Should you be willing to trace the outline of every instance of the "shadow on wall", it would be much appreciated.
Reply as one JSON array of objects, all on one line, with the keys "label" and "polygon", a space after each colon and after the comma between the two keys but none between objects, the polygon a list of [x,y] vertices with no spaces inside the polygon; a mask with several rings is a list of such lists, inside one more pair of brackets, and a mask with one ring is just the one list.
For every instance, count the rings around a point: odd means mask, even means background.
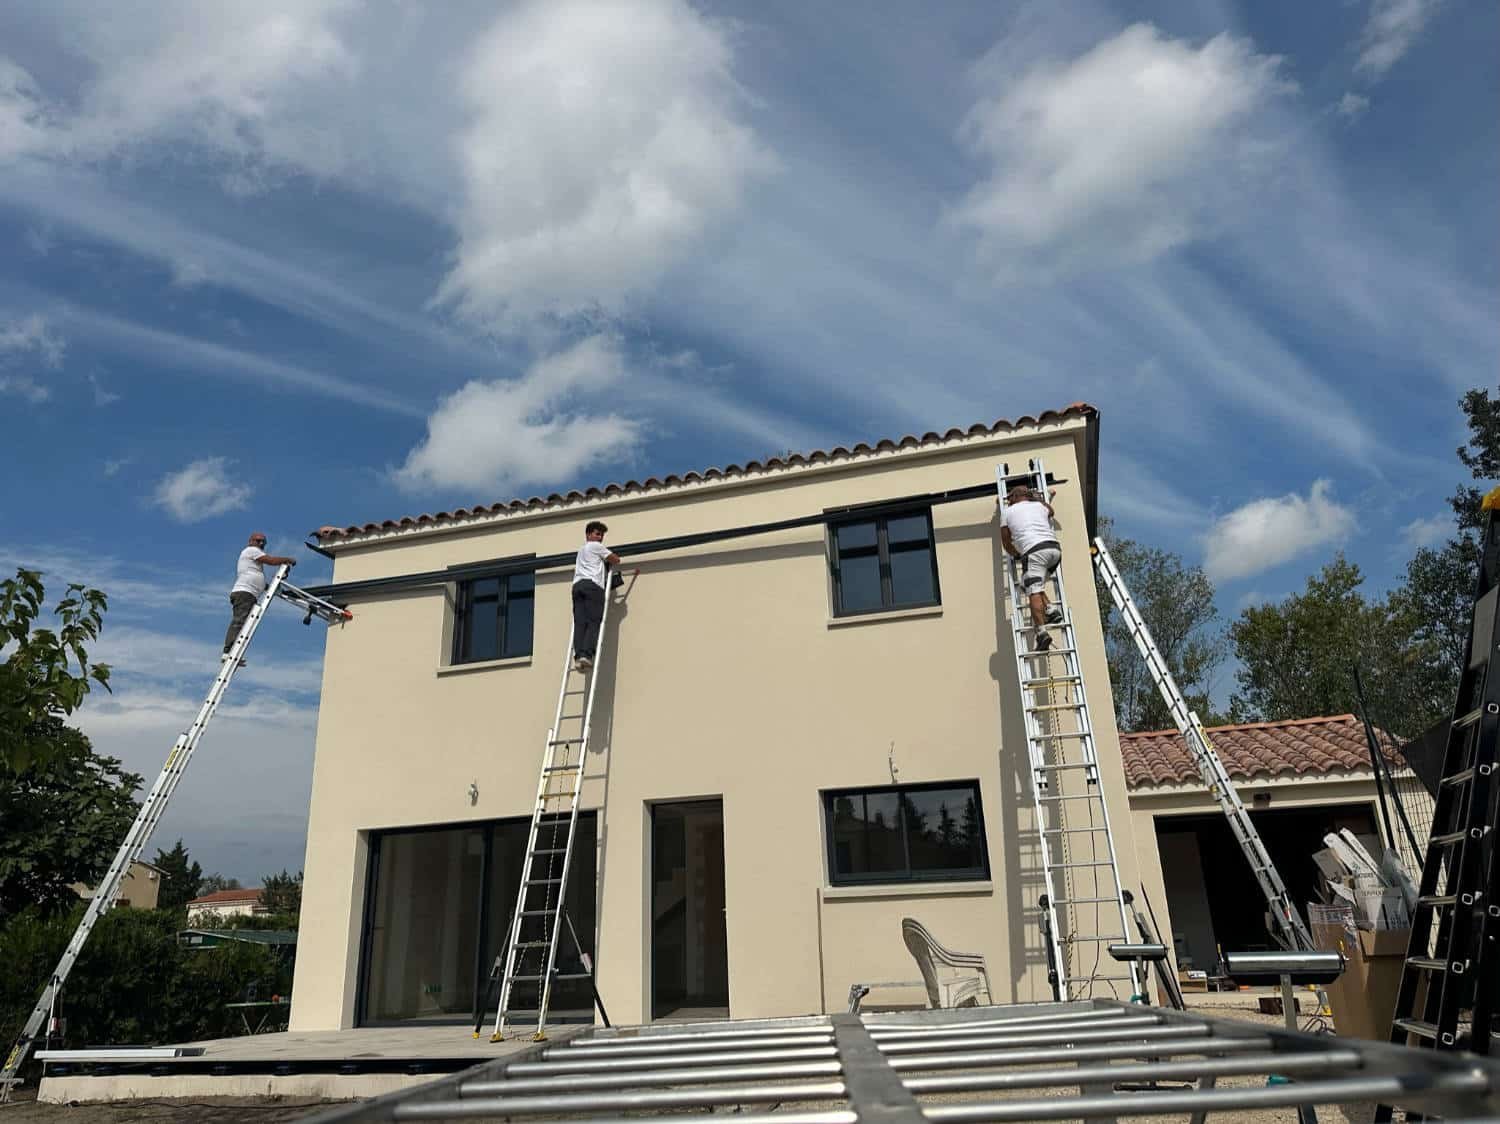
[{"label": "shadow on wall", "polygon": [[1000,513],[997,505],[989,527],[993,561],[992,570],[996,648],[990,659],[990,674],[996,686],[1000,719],[998,760],[1000,831],[999,838],[1004,876],[994,898],[1006,911],[1010,994],[1007,1000],[997,995],[996,1001],[1023,1002],[1051,999],[1045,983],[1046,953],[1037,921],[1040,897],[1046,892],[1037,826],[1033,821],[1029,770],[1020,686],[1015,673],[1016,655],[1009,619],[1004,568],[1008,563],[1000,538]]}]

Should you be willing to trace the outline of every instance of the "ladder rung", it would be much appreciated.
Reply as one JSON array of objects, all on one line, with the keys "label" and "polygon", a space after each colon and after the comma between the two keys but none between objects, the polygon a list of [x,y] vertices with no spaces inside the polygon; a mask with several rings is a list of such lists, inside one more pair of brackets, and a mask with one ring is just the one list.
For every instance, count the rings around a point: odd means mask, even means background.
[{"label": "ladder rung", "polygon": [[562,790],[560,791],[543,791],[539,796],[539,801],[544,802],[548,800],[565,798],[575,796],[578,790]]},{"label": "ladder rung", "polygon": [[1085,833],[1094,833],[1103,832],[1107,829],[1101,826],[1096,827],[1074,828],[1041,828],[1039,833],[1062,834]]},{"label": "ladder rung", "polygon": [[547,744],[554,747],[556,746],[577,744],[583,740],[580,736],[579,738],[567,738],[550,740]]},{"label": "ladder rung", "polygon": [[1027,651],[1023,651],[1019,653],[1021,658],[1030,658],[1045,657],[1066,654],[1075,654],[1078,649],[1071,647],[1060,647],[1054,646],[1045,650]]},{"label": "ladder rung", "polygon": [[1096,763],[1082,762],[1084,763],[1044,763],[1033,766],[1034,769],[1057,770],[1088,769],[1097,768]]},{"label": "ladder rung", "polygon": [[545,773],[564,772],[568,772],[575,771],[578,766],[575,764],[572,765],[546,766],[541,770]]},{"label": "ladder rung", "polygon": [[521,910],[521,916],[552,916],[555,910],[551,909],[544,909],[540,910]]},{"label": "ladder rung", "polygon": [[1459,730],[1467,727],[1479,720],[1483,713],[1483,708],[1477,708],[1453,720],[1451,726],[1451,730]]},{"label": "ladder rung", "polygon": [[1433,1024],[1420,1020],[1404,1018],[1397,1018],[1392,1021],[1395,1028],[1435,1041],[1437,1037],[1437,1027]]},{"label": "ladder rung", "polygon": [[1466,837],[1468,833],[1466,829],[1460,831],[1431,836],[1429,842],[1429,847],[1436,846],[1450,846]]},{"label": "ladder rung", "polygon": [[566,848],[540,848],[533,851],[533,855],[541,855],[562,854],[566,853]]},{"label": "ladder rung", "polygon": [[514,946],[518,949],[535,948],[543,948],[550,947],[551,942],[547,941],[531,941],[529,942],[519,942]]},{"label": "ladder rung", "polygon": [[[1060,863],[1051,865],[1048,869],[1055,870],[1089,868],[1112,867],[1116,864],[1110,861],[1096,861],[1094,862]],[[1104,899],[1107,900],[1116,900],[1114,899]]]},{"label": "ladder rung", "polygon": [[1022,708],[1028,712],[1049,712],[1084,709],[1086,704],[1080,701],[1056,704],[1035,704]]},{"label": "ladder rung", "polygon": [[1429,957],[1409,957],[1406,962],[1407,966],[1420,970],[1429,971],[1448,971],[1448,961]]},{"label": "ladder rung", "polygon": [[560,878],[546,878],[544,879],[530,879],[526,882],[528,886],[539,885],[549,885],[558,884],[564,881]]},{"label": "ladder rung", "polygon": [[1056,684],[1081,682],[1081,676],[1073,675],[1056,676],[1023,680],[1023,686],[1029,688],[1036,688]]},{"label": "ladder rung", "polygon": [[1474,769],[1470,767],[1449,776],[1441,778],[1440,785],[1443,787],[1456,787],[1471,780],[1474,775]]},{"label": "ladder rung", "polygon": [[1037,799],[1041,802],[1055,802],[1085,800],[1095,800],[1102,799],[1102,795],[1097,790],[1086,794],[1055,796],[1039,796]]},{"label": "ladder rung", "polygon": [[1458,897],[1452,893],[1443,895],[1433,895],[1419,896],[1416,904],[1420,907],[1440,907],[1455,904]]},{"label": "ladder rung", "polygon": [[1122,899],[1115,897],[1086,897],[1084,898],[1061,898],[1052,900],[1053,905],[1087,904],[1106,903],[1119,903]]},{"label": "ladder rung", "polygon": [[1094,943],[1106,941],[1115,942],[1130,939],[1124,936],[1113,934],[1105,934],[1101,935],[1080,935],[1074,936],[1070,935],[1067,939],[1069,943]]}]

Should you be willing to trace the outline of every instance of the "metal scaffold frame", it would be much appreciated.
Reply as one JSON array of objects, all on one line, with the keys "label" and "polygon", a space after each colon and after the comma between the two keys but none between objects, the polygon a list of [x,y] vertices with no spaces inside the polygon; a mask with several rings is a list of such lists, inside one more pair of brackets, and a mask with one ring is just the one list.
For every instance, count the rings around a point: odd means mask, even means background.
[{"label": "metal scaffold frame", "polygon": [[1096,999],[1078,1002],[605,1029],[581,1028],[565,1041],[538,1046],[416,1089],[318,1114],[308,1124],[345,1124],[420,1120],[578,1118],[663,1122],[727,1109],[738,1124],[899,1124],[1097,1118],[1173,1113],[1201,1120],[1210,1112],[1288,1107],[1349,1104],[1389,1099],[1412,1111],[1462,1118],[1500,1114],[1500,1064],[1487,1059],[1266,1028],[1224,1019]]}]

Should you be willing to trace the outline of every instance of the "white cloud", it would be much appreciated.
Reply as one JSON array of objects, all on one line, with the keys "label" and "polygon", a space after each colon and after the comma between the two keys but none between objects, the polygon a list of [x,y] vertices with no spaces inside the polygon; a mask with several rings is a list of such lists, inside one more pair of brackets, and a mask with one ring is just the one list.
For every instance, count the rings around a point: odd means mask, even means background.
[{"label": "white cloud", "polygon": [[51,396],[51,390],[24,371],[16,371],[17,367],[34,362],[53,370],[60,366],[65,349],[65,341],[51,329],[46,319],[38,313],[0,323],[0,394],[13,395],[33,404],[45,403]]},{"label": "white cloud", "polygon": [[1351,91],[1346,91],[1342,96],[1336,107],[1336,112],[1342,117],[1348,120],[1354,120],[1361,116],[1368,108],[1370,103],[1369,98]]},{"label": "white cloud", "polygon": [[95,549],[52,545],[7,545],[0,545],[0,571],[11,572],[22,566],[42,572],[49,590],[73,581],[103,590],[109,597],[109,621],[122,618],[159,620],[163,611],[202,613],[221,613],[225,598],[227,582],[211,584],[174,568],[164,568],[158,560],[148,564],[129,561]]},{"label": "white cloud", "polygon": [[339,18],[354,7],[350,0],[225,0],[209,5],[190,0],[163,0],[127,13],[101,0],[52,0],[37,13],[38,23],[50,27],[72,60],[83,64],[92,75],[75,97],[49,99],[32,75],[10,60],[0,59],[0,158],[22,156],[92,161],[120,155],[147,141],[163,139],[200,145],[239,161],[313,160],[316,149],[297,142],[295,106],[288,96],[304,86],[348,77],[357,67],[338,31]]},{"label": "white cloud", "polygon": [[748,180],[769,167],[770,159],[739,114],[743,97],[732,75],[732,48],[725,28],[700,16],[685,0],[527,0],[501,15],[471,50],[461,68],[461,88],[470,119],[456,143],[465,191],[457,216],[460,240],[454,265],[437,297],[474,322],[488,325],[538,313],[620,312],[632,296],[649,287],[737,208]]},{"label": "white cloud", "polygon": [[1314,482],[1307,497],[1294,494],[1252,501],[1217,519],[1205,536],[1204,568],[1210,578],[1219,582],[1235,580],[1268,570],[1314,548],[1346,539],[1353,532],[1356,522],[1353,512],[1331,499],[1332,482],[1322,479]]},{"label": "white cloud", "polygon": [[982,95],[961,125],[960,140],[990,168],[948,217],[951,224],[978,235],[981,259],[1003,280],[1070,272],[1088,266],[1146,262],[1210,232],[1215,213],[1273,167],[1274,140],[1257,125],[1260,113],[1294,87],[1281,75],[1281,57],[1257,54],[1250,42],[1221,33],[1200,47],[1167,37],[1150,25],[1136,24],[1068,62],[1042,61],[1016,78],[1010,49],[999,46],[975,71]]},{"label": "white cloud", "polygon": [[[206,691],[218,671],[222,645],[216,633],[207,639],[130,625],[107,625],[91,652],[93,659],[110,664],[116,672],[159,683],[168,683]],[[242,692],[247,686],[285,694],[316,694],[321,687],[322,659],[264,655],[258,649],[233,679]],[[223,617],[228,623],[228,610]]]},{"label": "white cloud", "polygon": [[442,400],[428,421],[427,435],[393,476],[402,488],[414,491],[459,487],[480,490],[503,491],[562,483],[596,462],[623,456],[635,448],[642,436],[638,423],[615,414],[589,414],[575,408],[579,398],[608,390],[617,393],[629,374],[617,340],[597,334],[536,362],[517,380],[488,382],[474,381]]},{"label": "white cloud", "polygon": [[51,327],[46,317],[35,313],[0,325],[0,363],[11,363],[32,357],[48,368],[56,369],[60,366],[66,347],[65,341]]},{"label": "white cloud", "polygon": [[129,457],[114,459],[106,459],[103,468],[104,475],[107,477],[112,477],[116,475],[125,467],[132,463],[133,458]]},{"label": "white cloud", "polygon": [[1355,66],[1356,71],[1374,80],[1383,76],[1410,48],[1437,7],[1439,0],[1372,0],[1369,17],[1360,37],[1360,54]]},{"label": "white cloud", "polygon": [[1453,515],[1446,513],[1441,513],[1422,519],[1416,519],[1401,529],[1401,540],[1408,550],[1433,546],[1443,541],[1455,531],[1455,521]]},{"label": "white cloud", "polygon": [[180,522],[191,523],[243,508],[247,505],[254,488],[246,481],[233,479],[230,474],[230,463],[225,457],[209,457],[192,462],[182,469],[163,478],[153,494],[152,501]]}]

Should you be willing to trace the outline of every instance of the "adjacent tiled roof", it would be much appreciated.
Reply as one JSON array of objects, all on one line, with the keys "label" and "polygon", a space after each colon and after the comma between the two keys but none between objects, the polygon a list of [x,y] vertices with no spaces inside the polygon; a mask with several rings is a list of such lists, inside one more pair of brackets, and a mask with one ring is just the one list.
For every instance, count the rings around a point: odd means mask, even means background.
[{"label": "adjacent tiled roof", "polygon": [[1078,401],[1058,410],[1043,411],[1039,416],[1023,415],[1013,421],[1005,419],[945,431],[883,439],[871,444],[860,442],[851,447],[839,446],[760,461],[752,460],[742,466],[734,463],[697,472],[613,483],[597,487],[509,501],[341,527],[326,525],[312,532],[321,543],[330,544],[358,536],[408,528],[427,527],[486,516],[540,509],[577,502],[669,489],[713,480],[762,475],[795,467],[858,458],[901,449],[929,446],[962,439],[984,437],[1071,418],[1097,416],[1095,407]]},{"label": "adjacent tiled roof", "polygon": [[[1370,769],[1369,753],[1362,722],[1351,713],[1327,717],[1210,727],[1205,730],[1232,779],[1271,778],[1285,776],[1318,776]],[[1128,787],[1200,783],[1199,773],[1180,734],[1175,729],[1120,735]],[[1387,758],[1400,765],[1380,734]]]},{"label": "adjacent tiled roof", "polygon": [[193,899],[186,903],[190,906],[224,904],[239,902],[258,902],[260,898],[261,888],[220,890]]}]

